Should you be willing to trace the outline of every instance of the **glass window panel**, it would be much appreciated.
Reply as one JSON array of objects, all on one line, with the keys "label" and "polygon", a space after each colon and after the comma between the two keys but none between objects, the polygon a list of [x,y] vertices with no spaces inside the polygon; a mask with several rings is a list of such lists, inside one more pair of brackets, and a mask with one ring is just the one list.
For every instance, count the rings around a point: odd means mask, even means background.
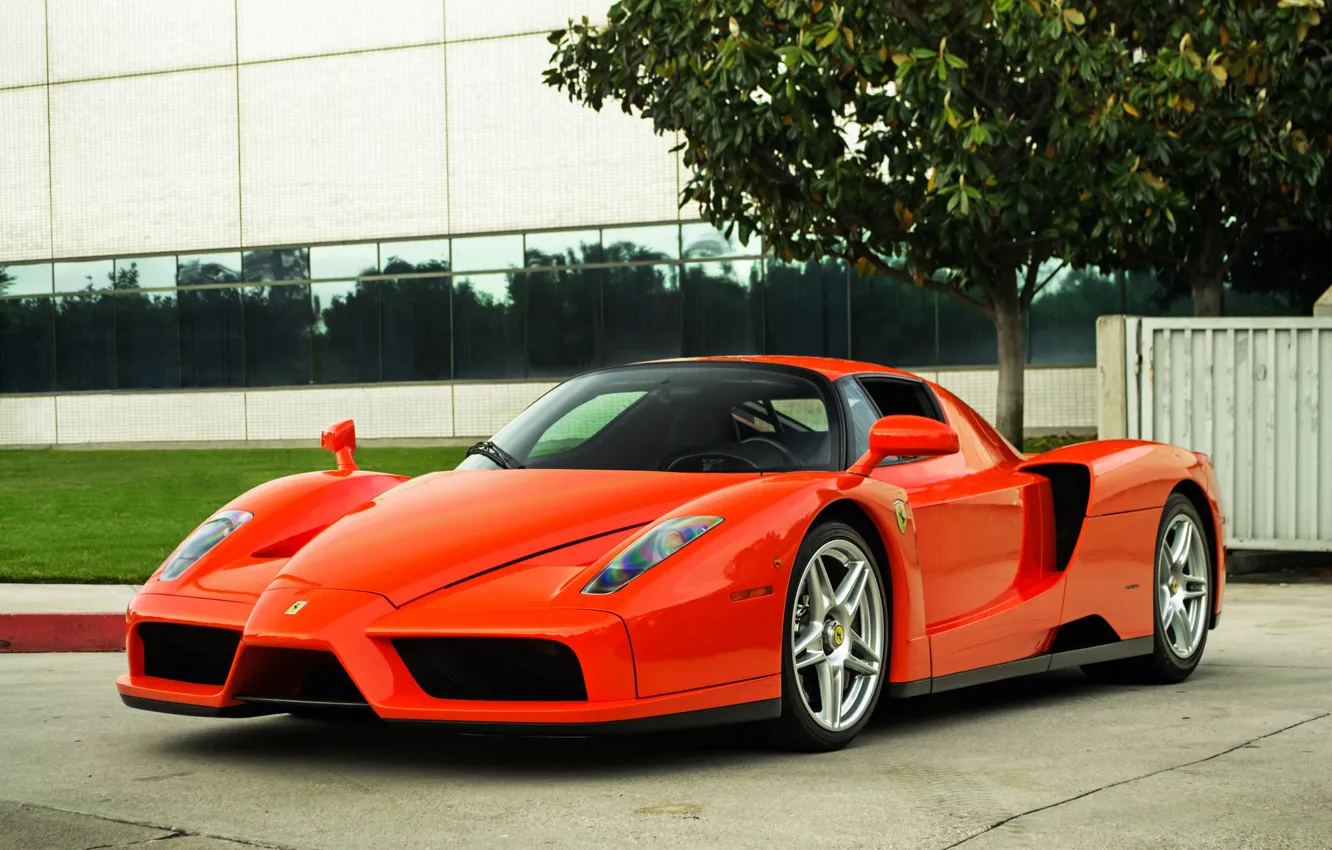
[{"label": "glass window panel", "polygon": [[0,392],[9,393],[48,392],[55,388],[53,351],[55,312],[53,298],[14,298],[0,301]]},{"label": "glass window panel", "polygon": [[524,377],[526,364],[521,289],[525,276],[491,274],[454,278],[453,309],[453,328],[455,377],[462,379]]},{"label": "glass window panel", "polygon": [[312,379],[311,364],[311,343],[312,317],[310,285],[282,285],[265,287],[246,287],[241,294],[244,311],[244,361],[246,387],[309,385]]},{"label": "glass window panel", "polygon": [[380,320],[379,283],[374,281],[338,281],[311,285],[311,292],[314,321],[313,356],[313,382],[323,384],[370,383],[380,381]]},{"label": "glass window panel", "polygon": [[851,359],[898,367],[932,366],[937,364],[938,353],[936,336],[937,296],[933,291],[915,287],[887,277],[865,277],[853,272],[850,276],[851,319]]},{"label": "glass window panel", "polygon": [[[1094,364],[1096,360],[1096,320],[1100,315],[1120,312],[1122,304],[1123,273],[1106,275],[1093,268],[1059,273],[1033,300],[1030,311],[1028,348],[1031,362],[1043,364]],[[1048,274],[1051,270],[1042,270],[1042,276]]]},{"label": "glass window panel", "polygon": [[289,249],[272,249],[251,251],[244,254],[242,264],[244,280],[248,282],[268,282],[309,279],[309,251],[304,248],[291,248]]},{"label": "glass window panel", "polygon": [[107,289],[111,288],[114,277],[112,260],[100,260],[58,263],[54,263],[54,280],[56,292],[76,292]]},{"label": "glass window panel", "polygon": [[180,371],[181,386],[192,388],[231,387],[244,386],[244,318],[240,289],[211,289],[199,290],[185,289],[178,292]]},{"label": "glass window panel", "polygon": [[633,404],[647,394],[641,390],[613,392],[596,396],[572,409],[553,424],[541,435],[527,455],[531,458],[561,453],[573,449],[587,441]]},{"label": "glass window panel", "polygon": [[761,264],[756,261],[733,261],[702,264],[690,264],[683,267],[682,285],[685,356],[751,354],[760,352],[759,331],[762,322],[761,277]]},{"label": "glass window panel", "polygon": [[447,239],[422,240],[388,243],[380,243],[380,254],[383,274],[404,274],[413,272],[446,271],[450,268],[450,245]]},{"label": "glass window panel", "polygon": [[448,277],[380,281],[379,287],[382,339],[382,379],[389,382],[449,380],[452,375],[452,343],[451,284]]},{"label": "glass window panel", "polygon": [[676,224],[655,226],[605,229],[602,236],[607,262],[615,262],[675,260],[680,258],[679,228]]},{"label": "glass window panel", "polygon": [[522,266],[523,239],[520,234],[502,236],[474,237],[452,240],[452,265],[455,271],[493,271]]},{"label": "glass window panel", "polygon": [[48,263],[38,264],[0,266],[0,295],[31,295],[50,294],[53,290],[52,265]]},{"label": "glass window panel", "polygon": [[766,276],[764,339],[766,353],[840,357],[848,356],[848,271],[845,264],[836,259],[800,264],[768,263]]},{"label": "glass window panel", "polygon": [[176,256],[165,256],[161,257],[144,257],[115,260],[115,289],[160,289],[173,288],[176,284],[177,277]]},{"label": "glass window panel", "polygon": [[57,389],[68,391],[115,389],[116,385],[116,354],[115,305],[113,296],[109,294],[56,297],[55,361]]},{"label": "glass window panel", "polygon": [[181,382],[179,326],[176,295],[172,292],[160,293],[121,292],[116,294],[116,344],[117,388],[122,389],[151,389],[179,387]]},{"label": "glass window panel", "polygon": [[758,236],[752,234],[748,242],[741,242],[738,227],[733,229],[729,238],[724,232],[707,223],[691,223],[682,225],[681,231],[684,259],[707,259],[717,257],[744,256],[758,256],[761,252]]},{"label": "glass window panel", "polygon": [[178,286],[191,286],[240,282],[241,258],[240,252],[231,252],[180,256],[177,274]]},{"label": "glass window panel", "polygon": [[534,266],[571,265],[602,262],[601,235],[596,229],[586,231],[570,231],[527,234],[525,238],[526,266]]},{"label": "glass window panel", "polygon": [[526,321],[526,346],[529,377],[569,377],[599,365],[601,357],[598,333],[600,324],[602,269],[576,268],[562,271],[540,271],[517,275],[521,280],[519,292]]},{"label": "glass window panel", "polygon": [[937,301],[939,318],[940,366],[992,366],[997,364],[997,334],[992,320],[966,305],[953,296],[941,294]]},{"label": "glass window panel", "polygon": [[603,297],[603,343],[605,365],[614,365],[681,356],[683,349],[682,306],[678,278],[678,268],[674,266],[636,266],[605,270]]},{"label": "glass window panel", "polygon": [[310,274],[312,278],[319,279],[349,278],[378,274],[378,244],[369,244],[313,247],[310,251]]}]

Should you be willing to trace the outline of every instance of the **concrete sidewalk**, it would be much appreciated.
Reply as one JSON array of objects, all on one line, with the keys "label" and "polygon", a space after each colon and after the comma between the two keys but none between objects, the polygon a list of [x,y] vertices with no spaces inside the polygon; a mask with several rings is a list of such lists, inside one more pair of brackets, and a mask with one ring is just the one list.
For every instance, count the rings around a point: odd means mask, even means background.
[{"label": "concrete sidewalk", "polygon": [[125,645],[125,609],[138,588],[126,585],[0,584],[0,653],[33,652],[122,651]]}]

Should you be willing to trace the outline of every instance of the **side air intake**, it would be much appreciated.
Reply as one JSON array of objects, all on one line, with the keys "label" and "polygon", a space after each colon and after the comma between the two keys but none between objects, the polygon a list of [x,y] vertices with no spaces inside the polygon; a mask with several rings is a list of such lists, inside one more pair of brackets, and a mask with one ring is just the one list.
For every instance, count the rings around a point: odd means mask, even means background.
[{"label": "side air intake", "polygon": [[144,675],[195,684],[222,686],[226,682],[234,661],[241,636],[240,631],[218,628],[168,623],[145,622],[137,626],[137,634],[143,646]]}]

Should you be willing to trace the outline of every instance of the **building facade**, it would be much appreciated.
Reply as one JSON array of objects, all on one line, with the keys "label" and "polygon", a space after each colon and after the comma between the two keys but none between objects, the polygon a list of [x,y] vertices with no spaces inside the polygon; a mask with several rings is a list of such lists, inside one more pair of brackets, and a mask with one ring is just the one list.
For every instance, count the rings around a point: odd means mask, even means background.
[{"label": "building facade", "polygon": [[[552,28],[605,8],[604,0],[193,0],[0,0],[0,120],[7,131],[0,155],[0,445],[308,439],[332,419],[355,414],[366,438],[465,437],[489,434],[554,381],[594,367],[669,356],[763,352],[845,356],[914,368],[955,390],[984,413],[993,408],[995,344],[988,321],[945,297],[853,273],[834,260],[788,266],[699,220],[698,210],[677,202],[685,177],[673,139],[615,108],[593,113],[542,84]],[[1094,315],[1134,308],[1126,282],[1082,274],[1044,293],[1033,309],[1030,359],[1031,369],[1028,426],[1058,431],[1094,425]]]}]

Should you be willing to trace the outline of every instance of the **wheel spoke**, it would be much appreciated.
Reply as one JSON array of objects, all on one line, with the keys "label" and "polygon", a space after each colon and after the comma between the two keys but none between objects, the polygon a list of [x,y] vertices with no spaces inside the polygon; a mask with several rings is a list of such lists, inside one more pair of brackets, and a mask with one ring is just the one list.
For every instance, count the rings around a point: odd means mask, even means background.
[{"label": "wheel spoke", "polygon": [[854,672],[864,675],[877,675],[880,671],[881,662],[879,656],[864,640],[860,635],[852,630],[849,635],[851,641],[848,653],[844,661],[845,667]]},{"label": "wheel spoke", "polygon": [[1206,575],[1186,575],[1181,576],[1182,582],[1190,582],[1206,586],[1208,582]]},{"label": "wheel spoke", "polygon": [[833,600],[832,591],[832,584],[828,577],[826,570],[820,557],[814,557],[811,562],[807,578],[807,587],[810,598],[810,611],[813,621],[821,623],[826,617]]},{"label": "wheel spoke", "polygon": [[1181,594],[1181,598],[1186,600],[1189,599],[1201,598],[1206,596],[1206,590],[1200,590],[1198,591],[1186,591]]},{"label": "wheel spoke", "polygon": [[797,671],[815,665],[826,665],[827,658],[821,649],[816,649],[802,656],[797,656],[794,666]]},{"label": "wheel spoke", "polygon": [[794,643],[794,652],[797,657],[804,653],[819,641],[822,635],[821,623],[814,622],[808,625],[804,633],[800,634],[796,639]]},{"label": "wheel spoke", "polygon": [[1193,526],[1192,521],[1184,521],[1178,528],[1173,542],[1170,549],[1170,561],[1176,568],[1186,564],[1192,546]]},{"label": "wheel spoke", "polygon": [[821,665],[817,669],[821,700],[820,718],[829,729],[837,730],[840,726],[842,706],[843,671],[841,667],[830,663]]},{"label": "wheel spoke", "polygon": [[848,570],[837,591],[835,602],[837,606],[853,612],[859,608],[870,573],[866,561],[852,561],[848,566]]}]

